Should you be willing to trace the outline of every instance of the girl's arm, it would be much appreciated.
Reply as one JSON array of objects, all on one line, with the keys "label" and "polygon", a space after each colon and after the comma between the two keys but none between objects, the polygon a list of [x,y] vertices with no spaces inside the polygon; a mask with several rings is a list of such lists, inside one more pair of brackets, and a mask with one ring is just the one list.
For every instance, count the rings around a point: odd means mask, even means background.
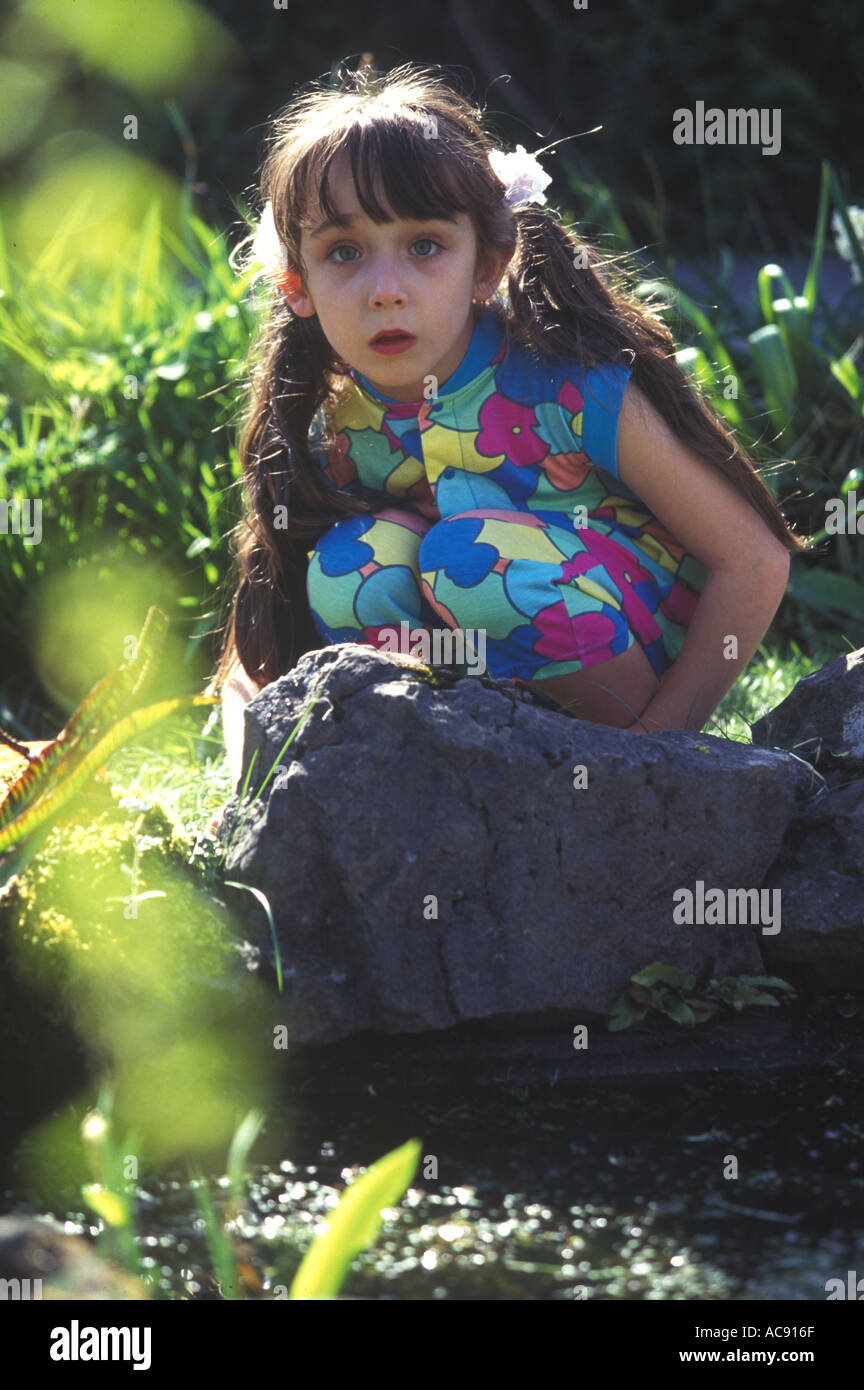
[{"label": "girl's arm", "polygon": [[233,785],[237,786],[241,775],[244,732],[244,711],[247,704],[263,688],[250,680],[238,660],[227,676],[222,691],[222,712],[223,732]]},{"label": "girl's arm", "polygon": [[[708,573],[681,650],[631,732],[652,732],[669,729],[701,729],[751,659],[779,607],[788,580],[790,554],[736,487],[676,435],[631,380],[622,401],[618,430],[618,463],[620,479],[638,496],[678,542],[706,566]],[[729,636],[737,640],[737,657],[730,654]]]}]

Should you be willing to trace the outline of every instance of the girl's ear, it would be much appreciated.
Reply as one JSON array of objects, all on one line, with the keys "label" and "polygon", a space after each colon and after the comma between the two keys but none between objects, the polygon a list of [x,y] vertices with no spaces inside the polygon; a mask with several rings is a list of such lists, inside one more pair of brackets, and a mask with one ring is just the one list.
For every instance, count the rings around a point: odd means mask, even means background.
[{"label": "girl's ear", "polygon": [[285,297],[293,313],[300,317],[313,317],[316,311],[309,295],[302,291],[296,295],[291,295],[284,291]]},{"label": "girl's ear", "polygon": [[316,312],[309,296],[303,288],[300,273],[282,268],[275,275],[276,281],[292,311],[300,317],[311,317]]},{"label": "girl's ear", "polygon": [[475,292],[479,298],[487,299],[493,296],[512,259],[515,250],[515,246],[508,251],[490,254],[483,268],[479,270],[475,278]]}]

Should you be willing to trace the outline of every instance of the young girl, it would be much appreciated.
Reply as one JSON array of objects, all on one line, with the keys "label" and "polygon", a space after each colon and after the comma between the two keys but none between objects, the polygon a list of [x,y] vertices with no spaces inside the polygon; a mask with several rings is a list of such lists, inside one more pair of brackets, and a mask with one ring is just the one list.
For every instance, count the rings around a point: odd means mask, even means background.
[{"label": "young girl", "polygon": [[431,70],[408,64],[377,80],[353,73],[341,89],[307,88],[276,121],[259,189],[266,206],[252,255],[269,259],[274,288],[240,449],[251,509],[240,528],[238,586],[215,680],[226,688],[226,740],[238,771],[242,703],[321,644],[353,640],[392,650],[392,632],[483,632],[489,674],[525,685],[581,718],[639,732],[701,727],[753,655],[787,586],[789,551],[804,548],[727,427],[698,396],[677,361],[669,329],[630,293],[613,287],[595,250],[567,230],[545,203],[549,175],[520,147],[514,156],[496,150],[478,112]]}]

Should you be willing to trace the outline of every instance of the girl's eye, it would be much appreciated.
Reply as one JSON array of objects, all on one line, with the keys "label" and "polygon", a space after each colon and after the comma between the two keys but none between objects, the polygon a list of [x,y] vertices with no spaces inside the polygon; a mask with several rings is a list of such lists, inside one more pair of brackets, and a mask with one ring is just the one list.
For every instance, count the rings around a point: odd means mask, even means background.
[{"label": "girl's eye", "polygon": [[[337,253],[341,251],[353,251],[357,249],[346,244],[339,244],[331,249],[326,259],[334,259],[336,264],[348,264],[353,262],[340,259],[337,259]],[[430,237],[423,237],[415,240],[411,246],[417,246],[421,244],[426,244],[439,250],[444,250],[437,241]],[[423,259],[432,259],[435,253],[421,254],[418,258]]]}]

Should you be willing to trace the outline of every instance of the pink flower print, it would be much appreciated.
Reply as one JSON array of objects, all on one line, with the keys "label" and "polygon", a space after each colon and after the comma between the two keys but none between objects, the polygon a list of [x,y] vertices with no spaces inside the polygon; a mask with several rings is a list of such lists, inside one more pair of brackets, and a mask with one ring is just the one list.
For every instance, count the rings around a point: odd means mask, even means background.
[{"label": "pink flower print", "polygon": [[506,460],[517,466],[535,466],[549,454],[549,445],[537,434],[538,422],[533,408],[521,405],[496,392],[485,400],[479,412],[480,429],[475,446],[478,453],[486,457],[498,458],[503,454]]},{"label": "pink flower print", "polygon": [[[644,645],[649,645],[663,635],[653,615],[658,605],[658,592],[654,578],[628,550],[600,532],[586,527],[578,535],[586,549],[562,565],[562,580],[566,581],[599,568],[614,582],[620,592],[623,611],[631,628]],[[600,574],[597,581],[602,585],[604,576]]]},{"label": "pink flower print", "polygon": [[586,612],[575,617],[568,612],[566,603],[562,600],[547,607],[533,617],[533,627],[543,635],[534,643],[534,652],[550,661],[568,661],[578,657],[586,666],[610,659],[613,654],[610,646],[620,628],[608,614],[598,611]]}]

